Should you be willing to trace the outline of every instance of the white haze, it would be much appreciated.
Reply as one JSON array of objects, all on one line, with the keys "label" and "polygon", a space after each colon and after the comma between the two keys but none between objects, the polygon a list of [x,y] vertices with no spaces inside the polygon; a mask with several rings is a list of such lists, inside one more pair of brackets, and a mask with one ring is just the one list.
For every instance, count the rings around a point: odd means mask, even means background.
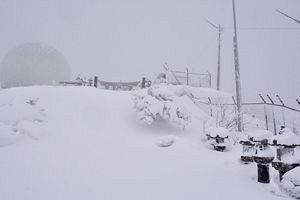
[{"label": "white haze", "polygon": [[[73,78],[79,73],[88,76],[98,75],[100,79],[118,81],[130,81],[139,79],[143,76],[153,78],[164,69],[162,67],[165,62],[179,70],[189,67],[191,71],[202,72],[208,70],[212,72],[214,76],[213,82],[215,86],[215,79],[217,60],[217,31],[204,21],[204,17],[216,24],[220,24],[225,27],[222,37],[222,73],[221,88],[227,92],[235,93],[232,39],[232,0],[191,0],[187,1],[171,0],[167,1],[161,0],[146,1],[142,0],[117,1],[77,0],[0,0],[0,21],[1,25],[0,50],[0,57],[1,61],[9,50],[23,43],[40,42],[53,46],[65,55],[71,67]],[[300,6],[300,0],[237,0],[238,34],[242,88],[243,97],[245,101],[258,100],[258,93],[280,94],[287,102],[299,97],[300,85],[299,77],[300,71],[300,25],[274,11],[279,9],[300,20],[299,10]],[[272,28],[294,28],[286,30]]]}]

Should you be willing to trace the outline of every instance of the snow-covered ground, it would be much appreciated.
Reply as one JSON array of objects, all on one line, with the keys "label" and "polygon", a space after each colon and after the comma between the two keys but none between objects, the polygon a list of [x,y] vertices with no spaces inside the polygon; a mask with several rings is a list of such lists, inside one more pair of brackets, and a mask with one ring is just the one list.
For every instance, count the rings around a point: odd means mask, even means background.
[{"label": "snow-covered ground", "polygon": [[[265,200],[290,199],[279,190],[276,183],[272,180],[271,184],[260,184],[256,182],[256,168],[255,164],[243,165],[239,163],[241,148],[239,144],[229,152],[218,152],[208,149],[201,140],[203,136],[203,127],[200,121],[194,120],[184,130],[180,127],[171,124],[159,123],[148,125],[137,120],[133,105],[131,92],[110,91],[84,87],[59,87],[38,86],[0,90],[0,200],[58,200],[107,199],[138,200],[151,199],[156,200],[231,199],[256,200],[261,199]],[[164,139],[172,140],[172,145],[168,147],[161,147],[161,143],[165,144]]]}]

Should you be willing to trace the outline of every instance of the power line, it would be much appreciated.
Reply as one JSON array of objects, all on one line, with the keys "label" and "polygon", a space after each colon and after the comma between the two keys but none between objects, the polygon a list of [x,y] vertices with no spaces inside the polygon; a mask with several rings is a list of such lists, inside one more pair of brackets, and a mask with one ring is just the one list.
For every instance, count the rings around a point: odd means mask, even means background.
[{"label": "power line", "polygon": [[290,19],[291,19],[296,22],[300,24],[300,20],[294,18],[283,12],[279,10],[276,10],[277,12],[281,14]]}]

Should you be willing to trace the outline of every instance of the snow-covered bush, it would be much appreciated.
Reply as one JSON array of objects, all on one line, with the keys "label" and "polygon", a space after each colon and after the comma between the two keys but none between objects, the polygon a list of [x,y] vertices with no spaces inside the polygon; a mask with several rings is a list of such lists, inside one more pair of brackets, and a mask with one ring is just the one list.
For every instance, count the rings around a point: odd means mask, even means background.
[{"label": "snow-covered bush", "polygon": [[185,127],[189,123],[190,119],[190,114],[186,108],[185,109],[184,101],[182,101],[182,94],[171,89],[171,86],[165,83],[161,83],[159,84],[153,84],[150,88],[142,90],[136,91],[133,93],[134,107],[136,111],[138,119],[142,120],[148,124],[152,124],[155,121],[165,120],[176,124]]},{"label": "snow-covered bush", "polygon": [[224,127],[229,130],[236,130],[237,126],[237,116],[234,110],[224,103],[224,101],[221,97],[216,100],[217,108],[216,118],[218,126]]},{"label": "snow-covered bush", "polygon": [[156,78],[154,81],[154,84],[167,83],[166,76],[166,74],[162,73],[160,73]]}]

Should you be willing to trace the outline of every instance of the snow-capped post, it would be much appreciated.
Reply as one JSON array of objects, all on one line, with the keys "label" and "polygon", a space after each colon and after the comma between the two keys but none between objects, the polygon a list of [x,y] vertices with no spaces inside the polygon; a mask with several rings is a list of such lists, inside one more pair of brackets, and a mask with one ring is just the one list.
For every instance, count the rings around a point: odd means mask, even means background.
[{"label": "snow-capped post", "polygon": [[253,160],[257,163],[257,167],[258,177],[257,181],[261,183],[269,183],[270,181],[269,168],[269,164],[273,161],[274,157],[274,155],[268,144],[268,140],[266,139],[263,140],[256,144],[256,151],[254,157],[253,155]]},{"label": "snow-capped post", "polygon": [[98,86],[98,76],[95,76],[94,79],[94,87],[97,88]]},{"label": "snow-capped post", "polygon": [[297,136],[291,131],[283,126],[282,125],[281,129],[277,135],[273,137],[272,146],[276,147],[276,160],[272,162],[272,166],[279,172],[280,181],[281,181],[284,174],[294,168],[300,166],[300,160],[296,158],[295,157],[294,149],[300,146],[300,138]]},{"label": "snow-capped post", "polygon": [[240,143],[243,147],[243,152],[240,158],[241,160],[244,164],[249,164],[247,163],[253,162],[253,154],[255,151],[255,144],[249,140],[247,139],[241,139]]},{"label": "snow-capped post", "polygon": [[241,161],[245,164],[247,164],[254,161],[253,156],[255,155],[256,151],[256,146],[260,145],[263,140],[269,139],[273,135],[272,132],[264,130],[258,130],[256,131],[248,132],[240,139],[240,143],[243,147],[243,151],[241,157],[240,156]]},{"label": "snow-capped post", "polygon": [[[257,167],[258,177],[257,181],[261,183],[269,183],[270,181],[269,169],[269,165],[272,161],[274,158],[274,154],[269,145],[268,144],[268,139],[272,136],[272,132],[265,130],[259,130],[255,131],[249,132],[244,136],[247,137],[241,141],[244,141],[246,145],[250,146],[250,144],[254,144],[255,148],[248,148],[249,151],[245,152],[243,152],[243,159],[245,159],[246,163],[250,162],[253,158],[253,161],[257,163]],[[242,155],[241,158],[242,160]]]},{"label": "snow-capped post", "polygon": [[212,128],[209,132],[209,134],[206,134],[208,143],[212,146],[214,150],[218,151],[223,152],[227,150],[228,150],[229,146],[229,132],[227,129],[220,127],[218,128]]}]

